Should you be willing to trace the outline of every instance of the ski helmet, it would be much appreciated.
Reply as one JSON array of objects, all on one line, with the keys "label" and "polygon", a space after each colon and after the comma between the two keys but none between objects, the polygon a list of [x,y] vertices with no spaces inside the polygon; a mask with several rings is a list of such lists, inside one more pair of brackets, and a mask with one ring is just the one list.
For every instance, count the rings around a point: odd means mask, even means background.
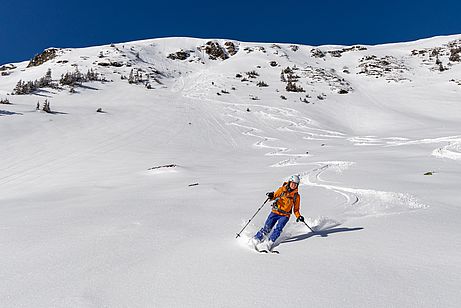
[{"label": "ski helmet", "polygon": [[300,181],[300,177],[297,175],[293,175],[289,178],[289,182],[293,182],[299,185]]}]

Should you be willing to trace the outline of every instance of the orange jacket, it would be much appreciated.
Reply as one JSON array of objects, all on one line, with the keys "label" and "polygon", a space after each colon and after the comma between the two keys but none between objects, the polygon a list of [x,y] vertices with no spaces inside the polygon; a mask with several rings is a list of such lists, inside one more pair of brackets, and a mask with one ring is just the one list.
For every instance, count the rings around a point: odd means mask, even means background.
[{"label": "orange jacket", "polygon": [[300,196],[298,192],[298,188],[290,192],[288,190],[288,184],[286,181],[274,194],[273,200],[278,199],[274,202],[272,212],[282,216],[290,217],[292,209],[297,219],[300,215],[299,211],[300,207]]}]

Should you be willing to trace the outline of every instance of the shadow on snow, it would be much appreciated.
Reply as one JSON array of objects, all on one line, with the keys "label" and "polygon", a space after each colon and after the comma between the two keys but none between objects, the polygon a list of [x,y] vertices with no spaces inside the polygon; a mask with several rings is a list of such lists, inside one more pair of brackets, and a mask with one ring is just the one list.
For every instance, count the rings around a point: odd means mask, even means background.
[{"label": "shadow on snow", "polygon": [[327,237],[331,234],[344,232],[357,231],[364,229],[365,228],[360,227],[352,228],[341,227],[339,228],[332,228],[321,230],[316,230],[314,227],[314,232],[310,232],[306,234],[303,234],[289,237],[289,238],[283,240],[281,243],[286,243],[299,241],[307,239],[314,236]]},{"label": "shadow on snow", "polygon": [[20,113],[12,112],[4,110],[0,110],[0,116],[9,115],[23,115]]}]

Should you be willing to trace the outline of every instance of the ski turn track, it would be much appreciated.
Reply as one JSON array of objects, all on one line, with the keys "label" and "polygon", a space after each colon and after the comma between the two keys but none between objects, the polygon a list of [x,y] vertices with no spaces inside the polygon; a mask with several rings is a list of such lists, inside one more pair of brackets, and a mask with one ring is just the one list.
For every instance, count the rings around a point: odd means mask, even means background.
[{"label": "ski turn track", "polygon": [[[268,166],[270,167],[285,167],[299,165],[316,165],[317,167],[311,170],[298,172],[302,178],[301,183],[312,187],[320,187],[341,196],[344,202],[332,206],[343,208],[343,213],[339,220],[343,222],[351,217],[379,216],[403,213],[428,207],[409,194],[357,188],[335,185],[322,179],[322,174],[326,172],[334,172],[341,173],[355,164],[354,162],[337,161],[323,162],[315,162],[301,161],[313,157],[307,153],[292,153],[293,149],[277,144],[284,141],[267,133],[264,127],[271,123],[272,127],[266,127],[273,129],[274,123],[278,123],[274,130],[283,133],[288,133],[296,139],[314,141],[343,140],[358,146],[376,146],[380,147],[401,146],[413,144],[454,141],[451,145],[440,150],[440,156],[456,157],[461,154],[458,136],[443,138],[419,140],[412,140],[402,137],[392,137],[380,138],[376,136],[349,136],[340,132],[323,129],[311,119],[304,116],[297,111],[289,108],[282,108],[242,102],[233,103],[210,98],[211,88],[211,78],[202,79],[203,75],[198,75],[200,80],[183,92],[183,96],[190,99],[205,101],[223,106],[225,111],[224,116],[230,119],[226,124],[241,128],[243,135],[258,139],[252,146],[259,148],[269,149],[265,156],[285,157],[284,159]],[[328,218],[320,218],[309,222],[315,227],[321,225],[338,225],[342,223]],[[251,107],[251,115],[254,120],[250,122],[246,110]]]}]

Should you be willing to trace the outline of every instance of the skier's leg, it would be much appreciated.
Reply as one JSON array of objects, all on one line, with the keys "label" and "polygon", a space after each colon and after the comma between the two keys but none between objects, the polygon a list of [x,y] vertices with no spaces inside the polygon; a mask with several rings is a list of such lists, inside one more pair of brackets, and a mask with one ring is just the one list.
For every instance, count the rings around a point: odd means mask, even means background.
[{"label": "skier's leg", "polygon": [[267,235],[272,229],[277,221],[277,218],[280,216],[276,214],[271,212],[267,219],[266,220],[264,227],[262,228],[256,233],[255,238],[256,238],[261,241],[265,235]]},{"label": "skier's leg", "polygon": [[277,222],[277,224],[274,230],[270,236],[270,241],[275,242],[280,235],[283,229],[289,220],[289,217],[284,216],[280,216]]}]

